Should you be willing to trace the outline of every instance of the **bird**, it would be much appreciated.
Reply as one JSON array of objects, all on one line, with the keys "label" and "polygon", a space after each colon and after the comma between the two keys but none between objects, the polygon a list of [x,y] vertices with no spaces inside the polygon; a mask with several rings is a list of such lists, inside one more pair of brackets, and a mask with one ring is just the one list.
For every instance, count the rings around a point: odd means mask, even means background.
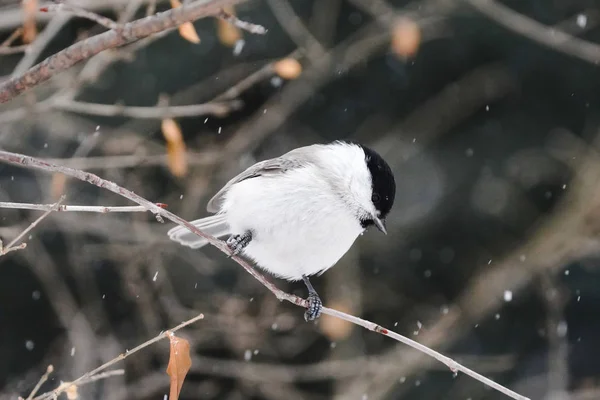
[{"label": "bird", "polygon": [[[226,242],[232,255],[242,255],[253,260],[258,267],[276,277],[290,281],[303,281],[308,291],[308,306],[304,315],[305,321],[315,321],[320,315],[324,304],[309,280],[310,276],[321,274],[336,264],[364,231],[373,226],[387,235],[385,221],[395,201],[396,184],[393,172],[387,162],[374,150],[360,143],[339,140],[325,144],[314,144],[294,149],[278,157],[257,162],[227,182],[208,202],[207,211],[213,215],[190,222],[204,233],[220,238],[227,236]],[[170,239],[193,249],[198,249],[209,243],[183,226],[178,226],[167,231]]]}]

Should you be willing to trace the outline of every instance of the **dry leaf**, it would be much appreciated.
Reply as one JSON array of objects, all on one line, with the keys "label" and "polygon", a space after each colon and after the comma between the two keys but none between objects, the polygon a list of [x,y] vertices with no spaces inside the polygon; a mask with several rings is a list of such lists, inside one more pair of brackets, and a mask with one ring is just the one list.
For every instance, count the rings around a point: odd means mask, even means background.
[{"label": "dry leaf", "polygon": [[[219,39],[222,44],[229,47],[233,47],[242,37],[242,33],[239,28],[224,20],[220,18],[217,21],[217,35]],[[233,7],[226,7],[222,10],[231,15],[235,15],[235,11]]]},{"label": "dry leaf", "polygon": [[23,31],[22,39],[24,43],[30,43],[34,40],[37,35],[36,19],[35,18],[38,8],[38,0],[23,0],[22,4],[24,16]]},{"label": "dry leaf", "polygon": [[[201,40],[192,22],[187,22],[178,26],[178,30],[180,35],[189,42],[197,44],[201,42]],[[171,6],[172,8],[176,8],[182,5],[179,0],[170,0]]]},{"label": "dry leaf", "polygon": [[[341,340],[347,338],[350,334],[354,325],[347,321],[325,314],[320,317],[319,329],[320,327],[321,332],[331,340]],[[349,314],[353,314],[353,310],[346,303],[338,302],[333,302],[330,307]]]},{"label": "dry leaf", "polygon": [[170,391],[169,400],[177,400],[185,378],[191,366],[190,345],[188,341],[182,338],[177,337],[172,333],[169,334],[170,346],[170,356],[166,372],[170,377]]},{"label": "dry leaf", "polygon": [[64,193],[67,180],[67,176],[63,174],[59,173],[54,173],[52,177],[50,188],[50,192],[53,199],[58,199]]},{"label": "dry leaf", "polygon": [[185,39],[190,42],[196,44],[200,43],[201,41],[195,29],[195,28],[191,22],[186,22],[178,27],[179,34]]},{"label": "dry leaf", "polygon": [[402,18],[395,23],[392,31],[391,46],[392,50],[397,54],[403,57],[409,57],[414,56],[417,52],[421,42],[421,31],[419,25],[410,19]]},{"label": "dry leaf", "polygon": [[65,390],[68,400],[77,400],[78,396],[78,389],[77,385],[71,385]]},{"label": "dry leaf", "polygon": [[292,58],[284,58],[274,64],[273,68],[276,73],[282,78],[290,80],[295,79],[300,75],[302,71],[302,67],[300,63],[296,59]]},{"label": "dry leaf", "polygon": [[168,166],[172,174],[178,177],[184,176],[187,172],[187,166],[186,148],[182,133],[180,128],[176,121],[172,119],[164,119],[161,126],[163,135],[167,143]]}]

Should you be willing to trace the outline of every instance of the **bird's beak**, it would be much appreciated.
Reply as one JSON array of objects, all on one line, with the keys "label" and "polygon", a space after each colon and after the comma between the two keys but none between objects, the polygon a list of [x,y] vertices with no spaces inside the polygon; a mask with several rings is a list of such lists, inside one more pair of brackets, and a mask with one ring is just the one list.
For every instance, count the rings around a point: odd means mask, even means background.
[{"label": "bird's beak", "polygon": [[385,220],[379,219],[378,217],[374,217],[374,223],[375,225],[378,229],[379,230],[386,235],[387,235],[387,231],[385,225]]}]

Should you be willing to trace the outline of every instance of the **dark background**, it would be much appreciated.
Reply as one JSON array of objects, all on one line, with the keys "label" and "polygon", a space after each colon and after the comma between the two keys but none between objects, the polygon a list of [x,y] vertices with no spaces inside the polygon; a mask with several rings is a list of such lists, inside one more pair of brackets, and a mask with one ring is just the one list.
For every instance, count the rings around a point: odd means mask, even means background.
[{"label": "dark background", "polygon": [[[202,42],[192,45],[174,31],[166,36],[102,54],[0,107],[0,147],[95,173],[153,201],[168,204],[169,210],[189,220],[204,216],[206,201],[231,177],[253,163],[303,145],[340,139],[358,140],[379,150],[393,167],[398,186],[396,203],[388,220],[388,237],[372,231],[361,237],[336,267],[312,281],[326,304],[382,325],[438,350],[482,374],[532,399],[600,399],[600,275],[598,271],[598,222],[600,163],[596,148],[600,116],[600,70],[593,62],[525,36],[472,6],[486,1],[279,0],[246,2],[235,8],[240,18],[269,28],[265,36],[242,33],[245,43],[239,55],[221,41],[214,18],[194,23]],[[181,399],[507,399],[464,374],[454,376],[445,366],[393,340],[325,316],[316,324],[304,323],[301,309],[279,301],[240,267],[211,247],[196,252],[170,242],[165,235],[172,223],[159,224],[149,213],[97,214],[53,213],[25,238],[28,248],[0,257],[0,385],[3,398],[26,397],[50,363],[55,370],[42,392],[75,378],[165,330],[202,312],[206,318],[179,332],[193,344],[193,367],[183,386]],[[165,142],[158,119],[102,117],[56,109],[36,110],[34,105],[68,89],[75,101],[153,107],[166,94],[173,105],[206,103],[248,76],[294,51],[304,70],[297,80],[282,80],[269,71],[238,96],[244,106],[222,117],[201,115],[177,120],[183,130],[190,166],[185,177],[175,177],[167,167]],[[115,365],[127,374],[80,387],[81,398],[158,399],[168,392],[168,342],[161,341]],[[544,37],[552,37],[552,25],[588,42],[600,43],[599,4],[590,0],[516,0],[499,4],[540,23]],[[49,174],[0,165],[0,201],[54,203],[57,184]],[[98,205],[129,205],[123,198],[85,183],[67,179],[65,204]],[[105,30],[90,21],[75,18],[65,23],[44,47],[40,60],[82,38]],[[420,46],[415,56],[405,58],[390,49],[390,37],[401,16],[419,24],[421,35]],[[0,236],[6,245],[41,212],[1,209]],[[4,40],[19,24],[17,3],[4,1],[0,3],[0,31]],[[127,2],[85,2],[86,7],[116,19]],[[0,75],[9,75],[24,55],[0,55]],[[274,280],[280,288],[305,297],[304,285]],[[82,69],[105,62],[104,70],[81,83]],[[146,3],[140,2],[135,17],[145,16]],[[295,12],[304,27],[298,27],[288,13]],[[522,19],[503,20],[523,27]],[[38,22],[42,31],[51,14]]]}]

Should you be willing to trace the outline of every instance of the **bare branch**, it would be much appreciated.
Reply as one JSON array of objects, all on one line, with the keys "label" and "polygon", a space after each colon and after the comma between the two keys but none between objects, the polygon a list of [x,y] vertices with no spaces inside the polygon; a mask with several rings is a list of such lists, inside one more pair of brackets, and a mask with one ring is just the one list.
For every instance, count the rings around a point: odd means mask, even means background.
[{"label": "bare branch", "polygon": [[[148,210],[142,206],[90,206],[68,205],[52,205],[38,204],[24,203],[4,202],[0,202],[0,208],[11,209],[34,210],[45,211],[68,212],[93,212],[98,213],[121,212],[129,213],[130,212],[147,212]],[[166,205],[162,203],[156,203],[160,207],[166,207]]]},{"label": "bare branch", "polygon": [[[85,181],[102,188],[109,190],[143,206],[156,215],[164,217],[186,228],[195,234],[205,239],[211,244],[229,256],[232,252],[224,242],[201,231],[184,219],[166,210],[159,207],[138,195],[111,182],[105,180],[93,174],[49,163],[32,157],[14,153],[0,151],[0,160],[7,163],[47,171],[58,172]],[[336,317],[389,337],[412,347],[432,357],[448,366],[455,373],[460,371],[514,399],[521,400],[530,400],[510,390],[481,375],[445,356],[419,343],[407,338],[377,324],[324,306],[322,313]],[[285,292],[278,288],[253,268],[243,259],[237,256],[230,256],[241,266],[268,289],[280,300],[285,300],[302,307],[308,308],[308,301],[297,296]],[[102,369],[97,369],[84,376],[90,376]]]},{"label": "bare branch", "polygon": [[57,208],[60,204],[65,198],[65,196],[62,196],[57,203],[51,206],[46,212],[33,222],[20,234],[14,239],[4,248],[0,240],[0,256],[8,254],[9,252],[23,249],[26,247],[26,243],[23,243],[18,246],[14,245],[23,237],[40,223],[44,219],[52,212],[57,210]]},{"label": "bare branch", "polygon": [[53,366],[49,364],[46,371],[39,380],[32,391],[27,398],[27,400],[32,400],[35,395],[39,390],[43,384],[47,381],[49,376],[54,370]]},{"label": "bare branch", "polygon": [[34,400],[48,400],[53,398],[55,399],[61,394],[74,386],[76,386],[122,373],[123,370],[110,371],[105,373],[99,374],[103,371],[113,365],[150,345],[163,339],[172,333],[184,327],[204,318],[204,314],[199,314],[199,315],[167,331],[161,333],[155,337],[139,345],[132,349],[120,354],[113,359],[71,382],[64,382],[59,387],[52,391],[35,397]]},{"label": "bare branch", "polygon": [[82,61],[107,49],[121,46],[162,31],[174,28],[186,22],[190,22],[203,17],[218,15],[224,6],[229,6],[239,3],[244,0],[211,0],[209,1],[198,1],[125,24],[118,30],[111,30],[76,43],[65,49],[51,56],[22,74],[0,84],[0,103],[5,103],[23,92],[36,86],[60,72],[65,70]]},{"label": "bare branch", "polygon": [[0,44],[0,47],[9,46],[20,36],[21,36],[23,32],[23,27],[19,27],[19,28],[14,30],[12,34]]},{"label": "bare branch", "polygon": [[92,103],[71,100],[66,98],[58,98],[52,97],[27,108],[20,108],[0,113],[0,122],[5,123],[19,120],[24,118],[32,113],[44,113],[57,110],[90,115],[113,117],[118,116],[141,119],[161,119],[170,118],[193,117],[208,115],[212,115],[218,117],[223,117],[234,111],[241,109],[243,104],[241,100],[225,100],[198,104],[175,106],[133,106]]},{"label": "bare branch", "polygon": [[470,5],[489,18],[509,29],[550,48],[579,58],[595,65],[600,64],[600,45],[577,38],[558,29],[546,26],[515,11],[493,0],[466,0]]},{"label": "bare branch", "polygon": [[0,46],[0,55],[8,55],[26,52],[30,45],[21,45],[17,46],[10,47],[4,46]]},{"label": "bare branch", "polygon": [[18,37],[22,35],[23,31],[23,28],[19,28],[14,30],[12,34],[0,44],[0,55],[17,54],[15,53],[24,52],[29,46],[28,44],[19,46],[9,47]]},{"label": "bare branch", "polygon": [[88,19],[93,21],[109,29],[119,30],[121,27],[118,23],[108,18],[95,13],[75,6],[64,4],[60,4],[50,5],[39,10],[45,12],[58,12],[65,11],[73,14],[79,17]]},{"label": "bare branch", "polygon": [[237,100],[226,102],[211,102],[203,104],[176,106],[152,106],[146,107],[115,105],[91,103],[61,99],[55,102],[50,102],[49,107],[60,110],[100,116],[121,116],[142,119],[158,119],[182,117],[192,117],[206,115],[225,116],[231,112],[241,108],[242,102]]},{"label": "bare branch", "polygon": [[[11,79],[17,77],[24,73],[33,66],[40,55],[44,50],[48,44],[69,21],[70,21],[71,17],[67,15],[56,15],[51,20],[35,39],[33,43],[29,44],[24,55],[11,74]],[[5,83],[0,86],[0,92],[2,92],[2,87]]]},{"label": "bare branch", "polygon": [[238,28],[249,32],[255,34],[267,34],[267,29],[260,25],[255,24],[247,22],[241,20],[235,16],[229,13],[224,10],[220,10],[222,11],[218,14],[218,17],[226,21],[232,25]]}]

